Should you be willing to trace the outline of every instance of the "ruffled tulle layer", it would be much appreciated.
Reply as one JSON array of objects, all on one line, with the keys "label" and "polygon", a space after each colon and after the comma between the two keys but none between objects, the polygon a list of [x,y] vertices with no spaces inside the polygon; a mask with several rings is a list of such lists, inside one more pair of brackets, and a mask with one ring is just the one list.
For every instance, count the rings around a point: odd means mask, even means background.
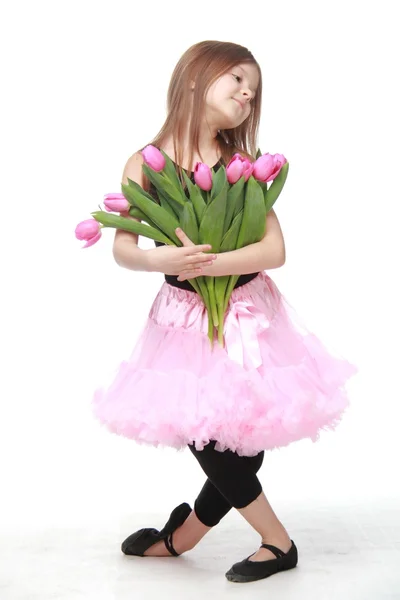
[{"label": "ruffled tulle layer", "polygon": [[94,414],[110,431],[147,444],[182,448],[193,442],[199,450],[211,440],[217,440],[216,450],[231,449],[241,455],[251,456],[263,450],[281,447],[306,437],[317,442],[321,430],[335,429],[348,405],[345,382],[358,371],[355,366],[329,352],[317,337],[306,329],[269,276],[262,272],[256,279],[234,290],[228,310],[226,335],[230,347],[223,348],[216,344],[212,350],[207,334],[207,314],[197,294],[164,283],[152,305],[148,319],[130,357],[119,365],[110,384],[96,390],[93,401]]}]

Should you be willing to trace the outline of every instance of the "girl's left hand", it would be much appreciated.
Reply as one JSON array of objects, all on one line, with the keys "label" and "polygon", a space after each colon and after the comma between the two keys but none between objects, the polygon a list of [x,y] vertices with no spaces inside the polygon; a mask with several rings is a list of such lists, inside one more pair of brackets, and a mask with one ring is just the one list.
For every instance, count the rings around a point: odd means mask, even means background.
[{"label": "girl's left hand", "polygon": [[[192,279],[206,274],[206,270],[205,267],[211,266],[216,258],[216,255],[210,254],[210,261],[204,263],[204,266],[203,268],[197,268],[193,265],[188,266],[193,268],[182,271],[178,276],[178,281],[182,281]],[[196,246],[185,233],[180,229],[176,229],[175,232],[177,236],[180,240],[184,246]]]}]

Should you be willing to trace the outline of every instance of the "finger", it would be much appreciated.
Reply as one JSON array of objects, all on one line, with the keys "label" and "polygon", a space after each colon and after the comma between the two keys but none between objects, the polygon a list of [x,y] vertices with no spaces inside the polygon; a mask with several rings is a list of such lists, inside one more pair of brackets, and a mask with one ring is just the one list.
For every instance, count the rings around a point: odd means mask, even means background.
[{"label": "finger", "polygon": [[201,265],[191,264],[189,264],[185,266],[185,268],[180,272],[183,273],[196,272],[200,272],[202,267]]},{"label": "finger", "polygon": [[188,271],[188,273],[184,275],[182,274],[178,277],[178,281],[183,281],[195,278],[201,276],[201,273],[189,273]]},{"label": "finger", "polygon": [[193,257],[193,260],[197,260],[195,261],[200,264],[202,263],[209,264],[213,264],[213,263],[216,259],[217,258],[216,255],[205,254],[197,257]]},{"label": "finger", "polygon": [[176,232],[177,237],[178,237],[185,247],[190,247],[195,246],[195,245],[185,233],[181,228],[176,228],[175,232]]},{"label": "finger", "polygon": [[195,246],[186,247],[186,252],[184,252],[188,255],[195,255],[200,254],[204,252],[207,253],[211,250],[211,246],[209,245],[193,245]]},{"label": "finger", "polygon": [[192,257],[194,256],[187,257],[187,261],[183,266],[183,270],[191,270],[195,269],[199,267],[210,266],[212,265],[215,259],[211,257],[206,255],[207,256]]},{"label": "finger", "polygon": [[185,249],[187,254],[198,254],[201,252],[209,252],[211,249],[211,244],[193,244],[192,240],[182,231],[183,230],[178,228],[174,230],[176,234],[183,244],[183,248]]},{"label": "finger", "polygon": [[183,271],[179,274],[178,279],[179,281],[183,281],[188,279],[192,279],[201,276],[202,272],[202,271],[199,267],[198,269],[188,270]]}]

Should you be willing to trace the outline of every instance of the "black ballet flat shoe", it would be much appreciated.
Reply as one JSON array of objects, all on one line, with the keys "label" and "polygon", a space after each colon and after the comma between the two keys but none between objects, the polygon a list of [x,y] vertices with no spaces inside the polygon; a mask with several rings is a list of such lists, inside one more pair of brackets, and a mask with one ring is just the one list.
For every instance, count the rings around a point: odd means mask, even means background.
[{"label": "black ballet flat shoe", "polygon": [[252,555],[240,562],[234,564],[231,568],[225,575],[228,580],[232,582],[251,582],[266,578],[281,571],[289,570],[297,566],[298,558],[298,551],[292,539],[292,545],[287,553],[272,545],[262,543],[261,548],[265,548],[271,551],[277,558],[265,561],[258,562],[248,560]]},{"label": "black ballet flat shoe", "polygon": [[129,555],[139,556],[143,557],[145,552],[153,545],[158,542],[164,541],[167,549],[173,556],[180,556],[173,547],[172,542],[172,534],[177,529],[185,522],[192,510],[188,503],[183,503],[174,509],[164,527],[159,531],[153,528],[147,528],[141,529],[133,533],[124,540],[121,546],[121,550],[124,554]]}]

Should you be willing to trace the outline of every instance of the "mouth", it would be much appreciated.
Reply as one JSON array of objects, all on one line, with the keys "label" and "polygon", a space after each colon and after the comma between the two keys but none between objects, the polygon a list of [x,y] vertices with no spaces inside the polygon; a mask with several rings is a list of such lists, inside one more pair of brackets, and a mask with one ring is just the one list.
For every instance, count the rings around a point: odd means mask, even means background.
[{"label": "mouth", "polygon": [[242,109],[244,108],[244,103],[241,102],[235,98],[232,99],[234,100],[239,104]]}]

